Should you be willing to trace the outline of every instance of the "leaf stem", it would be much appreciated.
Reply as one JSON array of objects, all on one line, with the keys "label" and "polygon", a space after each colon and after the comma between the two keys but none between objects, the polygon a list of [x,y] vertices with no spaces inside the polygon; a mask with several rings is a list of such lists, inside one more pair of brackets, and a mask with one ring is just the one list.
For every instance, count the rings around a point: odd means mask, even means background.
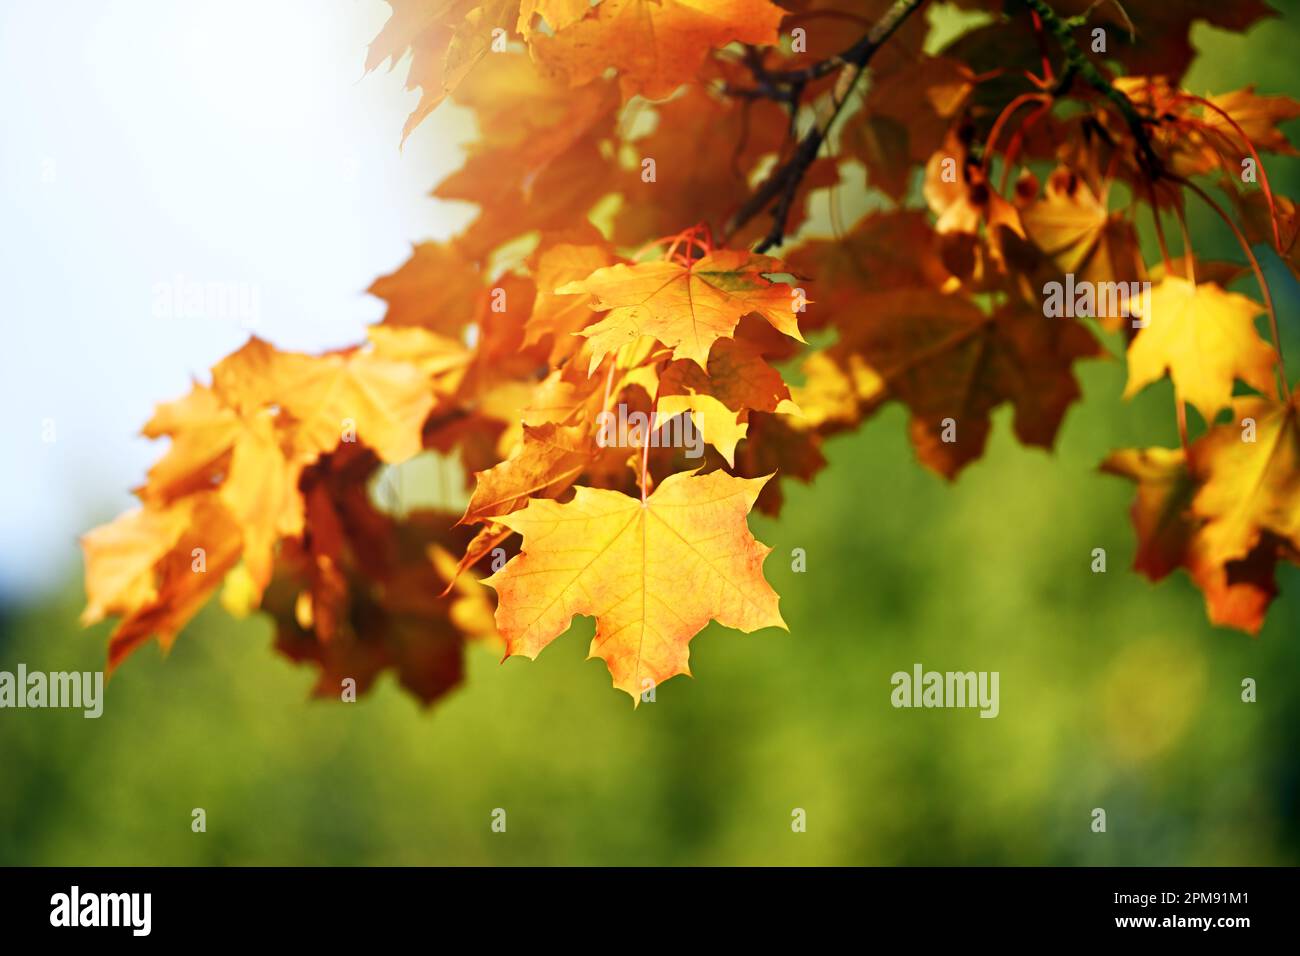
[{"label": "leaf stem", "polygon": [[1184,210],[1176,207],[1176,214],[1179,222],[1183,247],[1184,269],[1184,276],[1192,285],[1196,285],[1196,277],[1192,244]]},{"label": "leaf stem", "polygon": [[650,446],[651,436],[654,431],[654,420],[657,409],[658,395],[657,387],[656,392],[646,424],[646,432],[643,445],[639,480],[642,504],[644,505],[648,496],[648,455]]},{"label": "leaf stem", "polygon": [[[982,172],[986,181],[997,141],[1004,127],[1018,108],[1024,104],[1034,102],[1051,104],[1051,97],[1044,93],[1027,92],[1019,95],[1006,105],[993,124],[986,141],[982,163]],[[1006,173],[1004,169],[1003,182],[1005,183]]]},{"label": "leaf stem", "polygon": [[1154,191],[1148,182],[1148,188],[1153,219],[1166,277],[1173,274],[1172,260],[1169,252],[1165,234],[1161,219],[1159,210]]},{"label": "leaf stem", "polygon": [[[1268,206],[1276,251],[1281,251],[1280,235],[1274,199],[1264,165],[1253,143],[1238,123],[1224,110],[1206,98],[1180,91],[1179,98],[1194,102],[1215,112],[1229,124],[1242,139],[1255,162],[1261,177],[1261,186]],[[1208,124],[1202,122],[1197,124],[1206,132],[1217,132]]]}]

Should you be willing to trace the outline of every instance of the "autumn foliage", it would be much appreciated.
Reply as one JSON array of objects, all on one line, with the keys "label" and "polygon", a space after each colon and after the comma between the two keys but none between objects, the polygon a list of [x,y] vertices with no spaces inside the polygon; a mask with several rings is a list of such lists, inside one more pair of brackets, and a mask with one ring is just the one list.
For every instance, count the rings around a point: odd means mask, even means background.
[{"label": "autumn foliage", "polygon": [[[477,205],[477,215],[454,240],[416,244],[408,261],[370,287],[388,309],[358,346],[322,355],[294,354],[254,337],[179,401],[161,405],[143,433],[171,441],[138,493],[139,508],[86,535],[87,623],[118,616],[108,647],[110,669],[151,637],[166,646],[223,583],[228,604],[272,615],[281,652],[319,668],[318,694],[334,696],[348,677],[364,690],[386,669],[425,703],[459,683],[467,642],[502,642],[505,656],[534,657],[583,614],[597,621],[591,651],[632,698],[688,668],[688,643],[710,620],[745,631],[785,626],[747,518],[753,508],[779,515],[784,481],[813,479],[826,437],[855,428],[887,402],[904,404],[919,464],[951,480],[982,456],[994,410],[1007,403],[1020,442],[1049,449],[1079,392],[1075,364],[1112,354],[1128,362],[1128,395],[1171,378],[1181,447],[1117,450],[1100,467],[1135,482],[1136,570],[1156,581],[1181,567],[1204,593],[1211,621],[1256,632],[1274,595],[1276,563],[1300,560],[1300,415],[1278,352],[1276,313],[1253,248],[1268,245],[1300,275],[1296,205],[1269,189],[1264,156],[1294,152],[1278,124],[1300,114],[1300,103],[1246,89],[1204,98],[1181,89],[1193,18],[1238,31],[1273,13],[1264,2],[962,0],[957,6],[987,15],[941,49],[932,49],[925,0],[390,0],[392,17],[370,46],[367,68],[409,62],[409,86],[421,91],[402,138],[448,98],[473,112],[478,131],[461,167],[432,194]],[[373,489],[382,470],[428,451],[460,462],[467,477],[465,512],[385,509]],[[636,428],[627,444],[600,441],[602,415],[615,408],[689,418],[708,447],[696,459]],[[1187,204],[1208,203],[1239,242],[1246,267],[1197,259],[1185,222]],[[865,176],[872,209],[845,222],[844,201]],[[1045,306],[1052,283],[1101,293]],[[1136,228],[1142,219],[1158,238],[1159,255],[1144,257]],[[1254,274],[1249,296],[1225,286]]]}]

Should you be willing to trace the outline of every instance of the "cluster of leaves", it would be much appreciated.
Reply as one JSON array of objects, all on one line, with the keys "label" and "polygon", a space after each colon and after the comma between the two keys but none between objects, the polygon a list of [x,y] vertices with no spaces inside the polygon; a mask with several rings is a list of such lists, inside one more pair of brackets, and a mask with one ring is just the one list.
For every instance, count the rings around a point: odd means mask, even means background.
[{"label": "cluster of leaves", "polygon": [[[142,507],[86,535],[88,620],[120,616],[108,648],[111,667],[152,635],[166,646],[225,577],[232,604],[272,614],[283,652],[320,668],[319,694],[333,695],[347,676],[364,689],[386,668],[426,703],[458,682],[467,641],[503,641],[506,655],[534,656],[582,613],[598,622],[591,650],[632,698],[688,667],[688,643],[711,619],[745,631],[784,625],[746,517],[753,507],[777,515],[783,479],[811,480],[827,437],[856,427],[887,401],[905,404],[919,462],[949,480],[983,453],[993,409],[1009,402],[1020,442],[1049,448],[1079,391],[1073,364],[1106,354],[1103,339],[1127,352],[1130,394],[1167,375],[1173,380],[1182,448],[1117,451],[1103,467],[1137,481],[1138,570],[1157,579],[1182,566],[1204,591],[1212,619],[1255,631],[1273,595],[1273,567],[1300,550],[1300,425],[1278,352],[1255,327],[1271,303],[1249,243],[1269,243],[1297,270],[1295,205],[1267,188],[1241,183],[1242,161],[1292,149],[1278,128],[1300,105],[1248,89],[1206,99],[1181,91],[1193,18],[1240,30],[1271,12],[1262,2],[960,0],[986,18],[934,53],[922,0],[405,0],[389,0],[394,14],[371,46],[368,67],[410,59],[409,85],[422,91],[404,136],[448,97],[475,114],[478,132],[461,169],[436,187],[434,196],[476,204],[478,214],[454,240],[417,244],[407,262],[370,288],[388,307],[362,346],[319,356],[285,353],[256,338],[214,367],[211,383],[158,410],[144,434],[172,441],[138,493]],[[426,449],[460,460],[473,490],[464,513],[387,513],[374,502],[375,474]],[[1222,191],[1267,307],[1224,288],[1244,270],[1194,258],[1183,217],[1188,196],[1224,209],[1206,189]],[[1141,326],[1101,297],[1068,316],[1045,317],[1043,290],[1070,273],[1083,283],[1153,282]],[[697,461],[635,429],[627,446],[599,441],[603,415],[616,408],[690,418],[708,446]],[[864,171],[876,208],[845,227],[838,200]],[[1160,237],[1161,261],[1144,262],[1134,224],[1152,215]],[[834,233],[816,235],[806,224],[816,206],[833,211]],[[1182,224],[1183,256],[1170,258],[1163,221]],[[494,552],[511,559],[482,582],[473,570]],[[1185,406],[1200,415],[1205,433],[1190,441]],[[1093,53],[1098,28],[1110,47]]]}]

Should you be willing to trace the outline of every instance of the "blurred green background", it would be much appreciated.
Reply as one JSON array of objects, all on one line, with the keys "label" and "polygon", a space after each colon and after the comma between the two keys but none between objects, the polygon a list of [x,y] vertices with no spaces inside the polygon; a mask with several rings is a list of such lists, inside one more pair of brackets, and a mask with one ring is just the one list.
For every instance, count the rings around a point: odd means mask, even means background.
[{"label": "blurred green background", "polygon": [[[1279,573],[1282,593],[1258,639],[1209,626],[1200,597],[1181,573],[1157,587],[1128,571],[1134,544],[1127,514],[1133,487],[1095,469],[1111,448],[1177,443],[1167,384],[1124,403],[1122,361],[1083,365],[1085,401],[1069,413],[1054,454],[1017,447],[1003,411],[985,457],[950,487],[916,465],[896,406],[826,448],[830,465],[810,487],[788,482],[781,520],[753,519],[755,535],[775,549],[765,566],[792,631],[744,635],[711,626],[691,643],[694,678],[675,678],[636,711],[597,661],[584,661],[592,625],[583,621],[533,662],[471,650],[467,685],[426,713],[387,679],[354,705],[307,700],[314,674],[274,654],[267,620],[231,620],[216,602],[203,611],[165,662],[154,645],[139,653],[114,677],[99,721],[72,711],[0,711],[0,864],[1300,864],[1300,573],[1288,566]],[[56,598],[0,611],[0,669],[100,669],[108,626],[79,630],[80,574],[72,569]],[[1239,37],[1199,27],[1192,38],[1205,53],[1186,82],[1193,91],[1219,92],[1256,82],[1262,92],[1300,94],[1295,84],[1296,21],[1280,19]],[[973,710],[893,710],[889,676],[918,662],[933,670],[999,670],[1002,714],[986,721]],[[1290,274],[1269,260],[1291,355],[1300,356],[1299,295]],[[1198,254],[1232,258],[1232,239],[1199,209],[1192,219]],[[1300,163],[1266,158],[1277,190],[1300,196]],[[1094,547],[1107,549],[1108,573],[1089,571]],[[1240,701],[1242,678],[1258,681],[1258,703]],[[793,547],[807,549],[807,573],[791,573]],[[191,833],[191,809],[206,809],[207,833]],[[1107,810],[1107,833],[1090,831],[1094,807]],[[806,810],[807,832],[791,832],[792,809]],[[493,809],[507,810],[507,832],[491,831]],[[83,500],[87,526],[108,516]]]}]

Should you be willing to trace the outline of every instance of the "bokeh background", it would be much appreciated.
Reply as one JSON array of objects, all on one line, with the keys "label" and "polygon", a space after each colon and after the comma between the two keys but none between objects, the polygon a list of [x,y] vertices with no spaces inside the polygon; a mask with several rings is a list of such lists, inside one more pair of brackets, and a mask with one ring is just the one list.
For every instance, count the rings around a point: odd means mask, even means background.
[{"label": "bokeh background", "polygon": [[[114,676],[100,720],[72,711],[0,710],[0,864],[1298,864],[1300,850],[1300,572],[1281,570],[1281,597],[1257,639],[1208,625],[1198,592],[1180,575],[1156,587],[1131,573],[1130,484],[1096,472],[1111,448],[1177,442],[1168,387],[1122,402],[1122,361],[1084,365],[1085,401],[1069,413],[1054,453],[1019,448],[1000,413],[987,455],[950,487],[916,465],[896,407],[826,447],[830,466],[810,487],[789,483],[781,520],[753,519],[791,633],[706,630],[692,642],[693,678],[675,678],[636,711],[586,652],[590,621],[555,642],[535,663],[472,649],[466,686],[426,712],[387,679],[355,705],[307,700],[313,674],[272,653],[269,622],[232,619],[213,601],[164,658],[151,645]],[[257,331],[283,347],[317,348],[354,342],[381,311],[361,290],[405,257],[408,241],[450,234],[467,212],[430,201],[425,191],[457,164],[466,118],[444,108],[398,151],[398,131],[413,102],[398,73],[360,76],[364,47],[388,12],[374,2],[14,3],[0,5],[0,100],[5,116],[0,264],[7,309],[0,389],[10,426],[0,484],[0,669],[100,670],[108,624],[82,631],[78,533],[122,510],[156,450],[134,435],[155,402],[175,397],[250,331],[230,322],[155,318],[152,287],[173,277],[253,283],[261,293]],[[1239,37],[1199,26],[1190,89],[1214,93],[1247,85],[1300,97],[1294,67],[1300,9],[1273,0],[1285,14]],[[889,676],[918,662],[935,669],[1000,671],[1002,714],[891,708]],[[1290,354],[1300,357],[1300,294],[1285,268],[1267,258]],[[1198,254],[1233,258],[1234,244],[1208,213],[1192,209]],[[1300,162],[1266,159],[1276,190],[1300,196]],[[1108,573],[1089,571],[1094,547],[1108,550]],[[939,3],[934,14],[948,32],[963,21]],[[1258,703],[1240,701],[1242,678],[1258,681]],[[789,553],[807,549],[807,573],[791,573]],[[1090,831],[1092,808],[1107,810],[1107,833]],[[206,809],[207,833],[190,832],[194,807]],[[807,811],[807,833],[791,832],[792,809]],[[507,832],[491,832],[493,809],[507,810]],[[56,442],[41,442],[45,418],[58,424]]]}]

